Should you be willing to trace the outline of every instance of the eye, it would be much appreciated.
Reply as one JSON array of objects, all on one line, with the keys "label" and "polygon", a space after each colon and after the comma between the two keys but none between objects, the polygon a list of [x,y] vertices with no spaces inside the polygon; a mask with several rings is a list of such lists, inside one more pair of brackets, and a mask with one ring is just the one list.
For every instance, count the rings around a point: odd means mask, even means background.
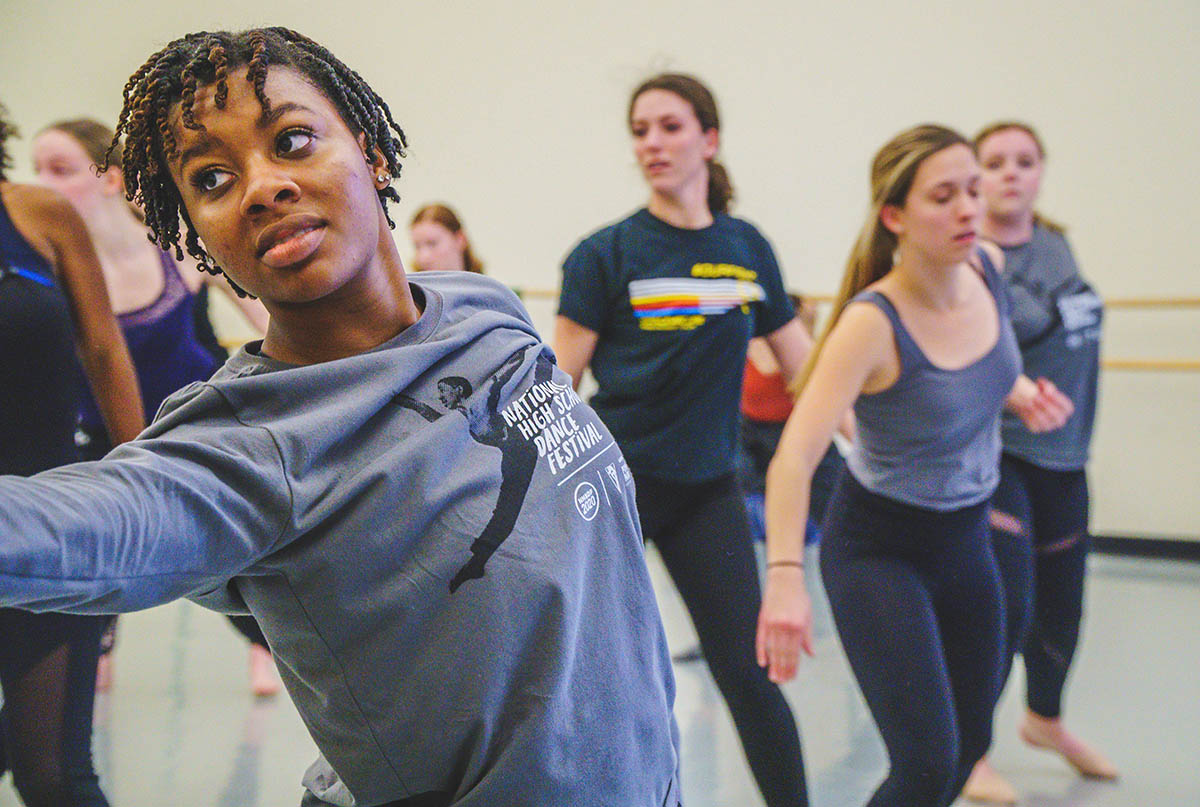
[{"label": "eye", "polygon": [[664,124],[663,127],[666,131],[671,132],[675,132],[681,129],[682,127],[681,123],[674,121],[669,121]]},{"label": "eye", "polygon": [[644,137],[647,132],[647,127],[639,125],[631,128],[631,133],[633,137],[638,138]]},{"label": "eye", "polygon": [[1029,168],[1033,167],[1034,163],[1033,159],[1027,156],[1024,156],[1018,159],[1018,163],[1019,167],[1024,168]]},{"label": "eye", "polygon": [[278,136],[276,143],[277,152],[281,155],[288,155],[303,151],[314,141],[315,137],[312,132],[304,129],[289,129]]},{"label": "eye", "polygon": [[193,187],[202,192],[210,192],[218,190],[228,183],[232,176],[230,172],[217,168],[206,168],[193,175],[190,182]]}]

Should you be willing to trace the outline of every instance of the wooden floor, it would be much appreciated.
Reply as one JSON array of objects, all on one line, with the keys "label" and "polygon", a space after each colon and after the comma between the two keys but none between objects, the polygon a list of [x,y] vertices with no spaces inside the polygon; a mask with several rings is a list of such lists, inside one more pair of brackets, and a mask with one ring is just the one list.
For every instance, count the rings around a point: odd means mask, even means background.
[{"label": "wooden floor", "polygon": [[[1054,756],[1024,747],[1015,737],[1023,677],[1019,664],[999,709],[993,760],[1020,790],[1026,807],[1200,807],[1200,563],[1092,557],[1085,632],[1065,707],[1070,725],[1110,754],[1124,773],[1115,785],[1082,781]],[[256,701],[247,690],[245,644],[220,617],[189,604],[176,604],[123,618],[116,661],[116,687],[98,702],[95,741],[97,765],[113,807],[292,807],[300,802],[300,776],[316,752],[287,697]],[[833,634],[817,580],[813,582],[818,631],[817,656],[786,689],[801,727],[813,806],[844,807],[863,804],[886,766],[882,747]],[[727,713],[703,662],[677,663],[677,714],[682,735],[684,790],[686,807],[753,807],[760,804]],[[673,650],[686,650],[695,641],[684,611],[651,550],[650,561]],[[7,780],[0,787],[0,807],[20,804]]]}]

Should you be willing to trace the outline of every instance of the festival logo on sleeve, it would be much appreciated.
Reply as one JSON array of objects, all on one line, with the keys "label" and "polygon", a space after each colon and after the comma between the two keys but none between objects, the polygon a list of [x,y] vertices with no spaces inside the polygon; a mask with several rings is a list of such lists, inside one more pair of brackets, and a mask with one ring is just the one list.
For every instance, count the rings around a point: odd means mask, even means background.
[{"label": "festival logo on sleeve", "polygon": [[1088,343],[1099,341],[1101,333],[1101,325],[1103,310],[1103,301],[1094,291],[1088,289],[1079,293],[1061,296],[1055,301],[1067,335],[1066,341],[1069,348],[1076,349]]}]

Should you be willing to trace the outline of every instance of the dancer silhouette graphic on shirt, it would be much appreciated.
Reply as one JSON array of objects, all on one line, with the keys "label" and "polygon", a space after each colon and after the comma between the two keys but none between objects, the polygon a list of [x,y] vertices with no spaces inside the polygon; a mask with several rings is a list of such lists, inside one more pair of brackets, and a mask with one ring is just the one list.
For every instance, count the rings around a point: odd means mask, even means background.
[{"label": "dancer silhouette graphic on shirt", "polygon": [[[471,436],[479,443],[499,449],[501,453],[501,484],[492,516],[481,534],[471,545],[472,556],[450,581],[449,589],[453,594],[466,580],[483,578],[486,561],[509,536],[521,511],[538,459],[536,447],[515,429],[509,429],[500,413],[500,391],[522,363],[529,348],[512,355],[491,379],[485,407],[469,407],[464,404],[473,393],[470,381],[454,375],[438,380],[438,400],[447,411],[441,412],[402,393],[393,398],[394,403],[412,409],[431,423],[451,411],[461,413],[467,420]],[[553,363],[543,355],[539,355],[535,363],[534,384],[552,379]]]}]

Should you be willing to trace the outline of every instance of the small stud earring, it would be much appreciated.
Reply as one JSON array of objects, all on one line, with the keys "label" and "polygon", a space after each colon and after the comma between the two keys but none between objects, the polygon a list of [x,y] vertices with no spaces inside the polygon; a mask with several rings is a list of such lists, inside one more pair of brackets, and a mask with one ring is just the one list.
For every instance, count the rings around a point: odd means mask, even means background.
[{"label": "small stud earring", "polygon": [[383,185],[389,185],[392,181],[392,175],[385,171],[380,171],[376,177],[377,182]]}]

